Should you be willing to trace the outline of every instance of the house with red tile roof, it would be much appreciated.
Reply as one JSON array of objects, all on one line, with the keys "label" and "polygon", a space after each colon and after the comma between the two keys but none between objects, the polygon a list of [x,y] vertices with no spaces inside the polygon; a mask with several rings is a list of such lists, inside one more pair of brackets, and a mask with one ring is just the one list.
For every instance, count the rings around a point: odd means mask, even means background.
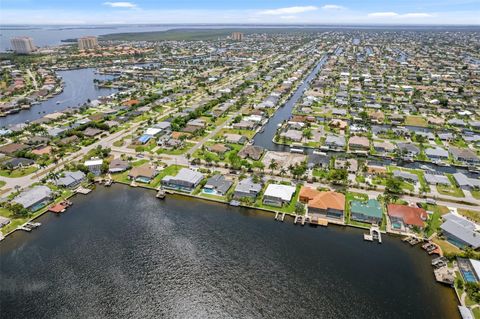
[{"label": "house with red tile roof", "polygon": [[406,228],[411,228],[415,226],[421,229],[423,228],[428,215],[425,209],[411,206],[394,204],[388,204],[387,207],[387,213],[391,224],[393,229],[399,230],[403,230]]},{"label": "house with red tile roof", "polygon": [[344,220],[345,202],[345,197],[342,193],[338,193],[333,191],[322,192],[311,189],[304,189],[302,193],[301,189],[301,201],[305,201],[308,200],[307,205],[308,211],[308,215],[314,220],[320,218],[332,218],[336,220]]}]

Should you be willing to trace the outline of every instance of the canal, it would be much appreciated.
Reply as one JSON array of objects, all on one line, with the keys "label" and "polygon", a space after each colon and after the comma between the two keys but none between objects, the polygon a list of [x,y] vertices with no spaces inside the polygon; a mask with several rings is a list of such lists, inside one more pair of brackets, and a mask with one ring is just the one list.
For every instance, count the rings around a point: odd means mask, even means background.
[{"label": "canal", "polygon": [[364,242],[361,230],[332,226],[321,228],[295,226],[291,221],[275,222],[271,214],[178,196],[169,196],[163,201],[156,199],[155,192],[119,185],[108,188],[99,187],[88,196],[79,195],[73,199],[74,205],[65,213],[59,216],[49,213],[38,220],[44,225],[31,233],[17,232],[0,243],[0,304],[4,318],[76,318],[80,317],[183,318],[417,318],[459,319],[453,290],[435,282],[429,256],[419,248],[413,248],[396,238],[385,236],[382,244]]},{"label": "canal", "polygon": [[64,110],[70,107],[77,107],[82,105],[89,100],[94,100],[101,96],[106,96],[116,92],[116,89],[101,88],[95,87],[93,80],[96,79],[104,80],[113,78],[112,76],[95,74],[95,68],[86,68],[82,69],[76,69],[64,71],[58,71],[57,74],[64,80],[64,88],[63,92],[37,105],[33,105],[30,109],[21,111],[15,114],[9,115],[0,119],[0,127],[5,127],[38,119],[48,114]]}]

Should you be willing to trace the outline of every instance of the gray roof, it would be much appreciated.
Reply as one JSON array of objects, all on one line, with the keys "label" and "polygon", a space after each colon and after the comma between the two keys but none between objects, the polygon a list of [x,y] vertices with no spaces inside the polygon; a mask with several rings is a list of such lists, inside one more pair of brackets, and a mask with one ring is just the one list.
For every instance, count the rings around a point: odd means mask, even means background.
[{"label": "gray roof", "polygon": [[328,144],[334,144],[340,146],[345,146],[345,137],[331,134],[328,135],[327,135],[325,143]]},{"label": "gray roof", "polygon": [[220,192],[221,193],[226,193],[233,183],[231,181],[224,179],[226,178],[222,175],[218,174],[209,178],[206,183],[204,187],[207,188],[213,188]]},{"label": "gray roof", "polygon": [[462,173],[458,172],[458,173],[453,174],[453,176],[456,181],[459,185],[460,187],[465,186],[476,187],[480,187],[480,180],[471,178]]},{"label": "gray roof", "polygon": [[83,172],[79,171],[65,171],[63,175],[65,176],[61,177],[57,180],[56,180],[55,184],[59,186],[68,186],[79,182],[83,180],[86,176]]},{"label": "gray roof", "polygon": [[448,154],[450,154],[445,149],[438,147],[434,147],[436,148],[427,148],[425,151],[426,156],[432,156],[448,158]]},{"label": "gray roof", "polygon": [[414,153],[419,153],[420,151],[419,146],[418,148],[415,144],[409,143],[397,143],[397,147],[402,151],[406,151]]},{"label": "gray roof", "polygon": [[263,186],[259,183],[254,183],[251,177],[246,179],[244,179],[239,182],[235,189],[235,191],[246,193],[252,193],[250,192],[258,193],[261,191],[262,187]]},{"label": "gray roof", "polygon": [[165,175],[164,180],[169,180],[182,181],[194,184],[198,184],[203,178],[202,174],[196,171],[191,170],[183,167],[175,177],[170,176],[166,176]]},{"label": "gray roof", "polygon": [[22,205],[23,207],[28,208],[41,201],[48,198],[52,195],[52,190],[46,186],[40,185],[24,191],[14,198],[13,201],[14,202]]},{"label": "gray roof", "polygon": [[450,185],[450,181],[449,181],[448,177],[444,176],[445,175],[426,174],[425,173],[425,178],[426,182],[432,185],[440,184],[443,185]]},{"label": "gray roof", "polygon": [[480,234],[476,230],[476,224],[460,216],[450,213],[443,216],[445,222],[441,225],[441,229],[446,232],[447,232],[463,241],[463,242],[467,243],[476,249],[476,248],[480,247]]},{"label": "gray roof", "polygon": [[417,175],[412,173],[406,172],[400,170],[396,170],[393,172],[393,176],[396,177],[398,177],[404,179],[416,181],[418,181],[418,177]]}]

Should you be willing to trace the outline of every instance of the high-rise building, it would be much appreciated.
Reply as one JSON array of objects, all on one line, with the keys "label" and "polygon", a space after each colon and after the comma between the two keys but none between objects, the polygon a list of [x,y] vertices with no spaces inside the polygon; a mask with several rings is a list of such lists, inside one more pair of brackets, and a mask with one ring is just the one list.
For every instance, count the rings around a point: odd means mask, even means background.
[{"label": "high-rise building", "polygon": [[241,32],[232,32],[231,38],[236,41],[242,41],[244,36],[245,35]]},{"label": "high-rise building", "polygon": [[79,50],[87,50],[94,49],[98,47],[98,44],[97,37],[93,36],[85,36],[87,37],[82,37],[78,39],[78,46]]},{"label": "high-rise building", "polygon": [[31,37],[23,36],[21,37],[15,37],[11,39],[11,44],[14,51],[19,54],[29,54],[36,50],[36,48],[33,43],[33,39]]}]

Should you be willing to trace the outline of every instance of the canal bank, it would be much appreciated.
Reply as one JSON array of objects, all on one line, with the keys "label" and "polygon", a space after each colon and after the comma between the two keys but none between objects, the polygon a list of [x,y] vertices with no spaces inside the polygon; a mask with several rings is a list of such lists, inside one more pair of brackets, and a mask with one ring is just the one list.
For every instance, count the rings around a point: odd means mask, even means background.
[{"label": "canal bank", "polygon": [[96,316],[174,316],[297,318],[321,317],[326,318],[458,318],[455,295],[451,289],[435,283],[428,258],[424,252],[387,236],[382,245],[373,245],[360,239],[363,231],[340,227],[319,228],[296,227],[289,223],[274,223],[271,216],[252,209],[238,208],[171,195],[164,202],[156,199],[153,192],[115,184],[110,188],[100,187],[89,196],[74,196],[74,205],[63,215],[48,214],[41,217],[42,227],[28,234],[17,232],[0,244],[0,268],[3,290],[0,300],[8,318],[30,318],[29,313],[42,313],[47,317],[87,316],[95,312]]},{"label": "canal bank", "polygon": [[114,78],[112,76],[95,74],[95,68],[84,68],[82,69],[75,69],[63,71],[57,71],[57,75],[63,80],[63,91],[49,99],[32,106],[30,109],[20,111],[19,113],[9,115],[0,119],[0,127],[6,127],[21,123],[38,119],[48,114],[61,111],[71,107],[78,107],[86,103],[90,100],[94,100],[101,96],[107,96],[118,91],[114,89],[99,88],[95,86],[94,79],[106,80]]}]

